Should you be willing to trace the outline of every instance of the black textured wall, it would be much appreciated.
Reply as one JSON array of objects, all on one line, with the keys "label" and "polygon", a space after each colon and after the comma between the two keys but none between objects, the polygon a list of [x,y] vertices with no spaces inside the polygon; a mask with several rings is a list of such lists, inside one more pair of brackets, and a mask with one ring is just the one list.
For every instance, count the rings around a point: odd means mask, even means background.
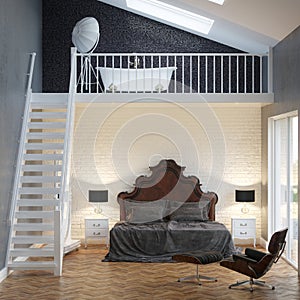
[{"label": "black textured wall", "polygon": [[43,0],[43,92],[66,92],[68,89],[70,65],[70,48],[73,46],[71,40],[71,34],[76,22],[85,17],[90,16],[94,17],[98,20],[100,27],[100,40],[95,52],[110,53],[136,53],[140,52],[155,53],[159,52],[170,53],[178,52],[207,53],[228,52],[232,53],[241,51],[227,46],[186,32],[114,7],[100,2],[96,0]]}]

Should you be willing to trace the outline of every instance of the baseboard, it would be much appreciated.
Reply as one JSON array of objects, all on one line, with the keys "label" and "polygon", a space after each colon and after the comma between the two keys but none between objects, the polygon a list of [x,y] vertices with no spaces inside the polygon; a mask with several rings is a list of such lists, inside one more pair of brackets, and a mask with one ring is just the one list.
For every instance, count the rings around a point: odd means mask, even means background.
[{"label": "baseboard", "polygon": [[0,271],[0,282],[1,282],[5,279],[7,278],[7,268],[6,267],[4,268]]},{"label": "baseboard", "polygon": [[[242,247],[253,247],[253,239],[241,239],[235,238],[235,244]],[[256,246],[259,246],[267,250],[268,246],[268,242],[263,238],[261,237],[256,239]]]},{"label": "baseboard", "polygon": [[268,247],[268,243],[264,238],[260,237],[260,245],[265,249],[269,248]]}]

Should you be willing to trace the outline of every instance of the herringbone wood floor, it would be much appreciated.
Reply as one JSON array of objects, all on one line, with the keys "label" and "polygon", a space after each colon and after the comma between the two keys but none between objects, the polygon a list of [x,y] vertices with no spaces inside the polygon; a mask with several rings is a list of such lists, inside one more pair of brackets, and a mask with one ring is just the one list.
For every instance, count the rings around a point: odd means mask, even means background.
[{"label": "herringbone wood floor", "polygon": [[66,299],[70,300],[77,299],[106,299],[110,300],[123,299],[129,300],[139,299],[143,300],[154,299],[178,300],[187,299],[228,299],[241,300],[254,299],[263,300],[278,299],[293,300],[300,299],[300,284],[297,272],[282,259],[264,276],[265,280],[277,287],[274,291],[263,287],[256,287],[253,293],[249,293],[246,286],[228,290],[228,285],[239,279],[247,279],[244,276],[224,268],[217,263],[200,266],[200,274],[217,277],[219,282],[205,282],[200,286],[193,282],[177,282],[178,277],[195,274],[195,265],[183,263],[125,263],[101,262],[107,251],[103,246],[89,246],[88,249],[81,248],[65,256],[63,273],[63,277],[54,277],[51,273],[32,271],[16,271],[0,284],[0,299],[15,299],[39,299],[51,300]]}]

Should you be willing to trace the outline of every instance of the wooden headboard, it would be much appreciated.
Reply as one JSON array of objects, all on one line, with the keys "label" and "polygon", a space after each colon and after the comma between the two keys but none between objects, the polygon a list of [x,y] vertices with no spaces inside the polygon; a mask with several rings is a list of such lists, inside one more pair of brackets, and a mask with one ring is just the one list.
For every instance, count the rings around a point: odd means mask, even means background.
[{"label": "wooden headboard", "polygon": [[144,175],[137,177],[135,182],[133,192],[122,192],[118,194],[118,201],[120,205],[120,219],[121,221],[125,220],[125,209],[123,200],[128,199],[139,201],[153,201],[161,199],[167,199],[172,201],[191,202],[197,202],[205,198],[211,201],[209,216],[209,220],[215,220],[215,206],[218,200],[217,194],[213,192],[204,193],[201,189],[201,185],[198,178],[195,176],[186,176],[182,173],[186,168],[176,164],[174,160],[170,159],[166,160],[161,160],[157,166],[149,167],[152,173],[149,177]]}]

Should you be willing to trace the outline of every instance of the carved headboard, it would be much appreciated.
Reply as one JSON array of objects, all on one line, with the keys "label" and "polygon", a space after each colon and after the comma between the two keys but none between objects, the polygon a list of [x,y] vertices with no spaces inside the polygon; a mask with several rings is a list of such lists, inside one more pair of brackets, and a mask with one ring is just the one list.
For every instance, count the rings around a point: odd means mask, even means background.
[{"label": "carved headboard", "polygon": [[120,205],[120,221],[125,220],[125,209],[123,200],[128,199],[139,201],[153,201],[161,199],[168,199],[169,201],[194,202],[202,201],[200,199],[209,199],[211,202],[209,214],[209,220],[215,220],[215,206],[218,200],[217,194],[213,192],[204,193],[201,189],[201,185],[198,178],[195,176],[186,176],[182,173],[186,168],[176,164],[174,160],[169,159],[167,160],[161,160],[157,166],[149,167],[152,172],[151,176],[144,176],[144,175],[137,177],[134,186],[135,186],[132,192],[122,192],[118,194],[118,201]]}]

